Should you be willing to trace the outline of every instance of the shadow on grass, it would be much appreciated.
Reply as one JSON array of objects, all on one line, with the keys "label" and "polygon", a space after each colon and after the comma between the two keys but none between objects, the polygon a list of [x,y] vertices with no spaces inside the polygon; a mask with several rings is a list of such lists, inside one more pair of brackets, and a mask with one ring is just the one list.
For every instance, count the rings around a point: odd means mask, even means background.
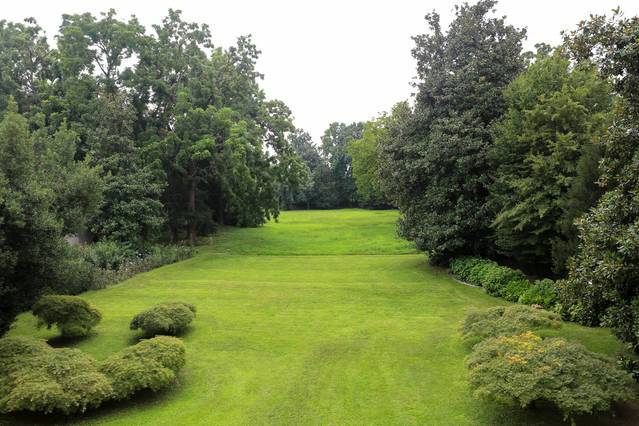
[{"label": "shadow on grass", "polygon": [[98,335],[97,333],[93,332],[87,336],[73,337],[68,337],[60,335],[55,336],[48,339],[47,342],[51,347],[58,348],[67,347],[72,346],[82,341],[89,341]]},{"label": "shadow on grass", "polygon": [[[159,336],[165,335],[166,334],[147,334],[142,332],[138,332],[130,337],[128,341],[129,346],[134,345],[138,343],[143,340],[148,339]],[[193,331],[193,327],[189,326],[182,330],[178,333],[173,335],[166,335],[181,338],[185,338],[189,336]]]},{"label": "shadow on grass", "polygon": [[91,424],[98,421],[102,418],[121,411],[146,409],[158,405],[164,405],[170,397],[171,393],[179,386],[179,382],[167,388],[156,392],[149,390],[140,391],[129,399],[120,401],[109,401],[94,409],[90,409],[86,412],[72,415],[54,414],[45,415],[40,413],[22,412],[4,415],[0,415],[0,425],[5,426],[14,425],[18,426],[45,425],[60,425],[75,424],[81,422]]}]

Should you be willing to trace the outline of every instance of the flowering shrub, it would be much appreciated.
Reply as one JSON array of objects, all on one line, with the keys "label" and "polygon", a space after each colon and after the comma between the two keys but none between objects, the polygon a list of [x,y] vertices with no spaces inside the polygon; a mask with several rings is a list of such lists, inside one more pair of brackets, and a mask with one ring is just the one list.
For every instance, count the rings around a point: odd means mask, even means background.
[{"label": "flowering shrub", "polygon": [[616,367],[612,361],[601,355],[588,351],[581,344],[572,343],[560,338],[542,339],[530,331],[520,334],[490,338],[476,345],[472,353],[465,359],[470,372],[470,386],[476,397],[492,399],[499,402],[527,407],[539,401],[548,402],[555,405],[564,415],[565,419],[573,420],[576,415],[610,410],[612,403],[631,399],[633,395],[630,390],[631,380],[629,374]]}]

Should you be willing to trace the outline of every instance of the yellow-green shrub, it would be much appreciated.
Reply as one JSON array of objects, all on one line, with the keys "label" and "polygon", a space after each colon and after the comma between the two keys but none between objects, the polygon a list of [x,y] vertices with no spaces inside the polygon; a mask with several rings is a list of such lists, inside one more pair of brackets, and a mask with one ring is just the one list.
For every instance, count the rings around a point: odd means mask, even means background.
[{"label": "yellow-green shrub", "polygon": [[195,306],[191,304],[179,302],[168,302],[156,305],[151,308],[136,315],[131,321],[130,326],[131,330],[142,329],[147,336],[151,336],[160,334],[171,335],[175,335],[181,332],[191,323],[195,316],[196,310]]},{"label": "yellow-green shrub", "polygon": [[518,335],[501,336],[490,338],[476,345],[471,355],[467,356],[466,363],[470,371],[470,385],[476,397],[492,399],[499,402],[527,407],[538,401],[548,402],[558,407],[566,418],[572,418],[576,415],[610,410],[612,402],[627,400],[632,398],[630,375],[615,366],[613,362],[604,356],[586,350],[582,345],[568,342],[560,338],[542,339],[529,331]]},{"label": "yellow-green shrub", "polygon": [[19,337],[0,338],[0,412],[4,413],[24,411],[47,413],[57,412],[67,414],[84,411],[89,408],[98,406],[113,395],[111,381],[103,374],[98,371],[98,364],[93,358],[76,349],[54,349],[41,340]]},{"label": "yellow-green shrub", "polygon": [[518,305],[506,307],[498,307],[472,312],[467,315],[461,328],[463,338],[468,342],[473,344],[490,337],[516,334],[531,330],[561,327],[560,315],[528,306]]},{"label": "yellow-green shrub", "polygon": [[176,374],[185,365],[185,347],[180,339],[168,336],[159,336],[151,339],[144,340],[133,346],[127,348],[103,362],[99,370],[112,381],[113,389],[113,398],[118,399],[124,399],[141,390],[148,389],[156,391],[167,387],[176,381]]}]

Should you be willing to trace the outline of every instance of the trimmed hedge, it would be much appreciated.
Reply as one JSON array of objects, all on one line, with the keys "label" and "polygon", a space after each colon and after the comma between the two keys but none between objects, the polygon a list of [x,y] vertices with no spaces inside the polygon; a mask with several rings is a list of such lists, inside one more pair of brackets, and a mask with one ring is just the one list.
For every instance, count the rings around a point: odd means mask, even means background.
[{"label": "trimmed hedge", "polygon": [[102,317],[100,312],[86,301],[76,296],[52,295],[44,296],[33,305],[32,310],[33,315],[38,318],[38,327],[45,325],[50,329],[55,324],[63,337],[83,337],[88,335],[91,331],[100,321]]},{"label": "trimmed hedge", "polygon": [[554,280],[546,279],[531,283],[521,271],[499,265],[494,261],[478,257],[459,257],[450,262],[450,271],[456,278],[473,285],[484,287],[488,294],[500,297],[512,302],[517,302],[530,305],[535,304],[551,310],[558,301]]},{"label": "trimmed hedge", "polygon": [[147,336],[151,336],[160,334],[169,335],[175,335],[181,332],[191,323],[195,316],[196,310],[195,306],[191,304],[179,302],[169,302],[156,305],[151,308],[136,315],[132,320],[129,328],[133,330],[142,329]]},{"label": "trimmed hedge", "polygon": [[0,412],[5,413],[24,411],[47,413],[57,412],[67,414],[82,412],[89,408],[97,407],[112,396],[113,392],[111,381],[103,374],[98,371],[98,363],[91,357],[76,349],[54,349],[41,340],[19,337],[0,338]]},{"label": "trimmed hedge", "polygon": [[125,349],[104,361],[100,369],[113,383],[113,398],[118,399],[124,399],[141,390],[147,389],[157,391],[167,387],[176,381],[177,372],[185,365],[185,347],[180,339],[168,336],[159,336],[148,340],[144,340],[133,346]]},{"label": "trimmed hedge", "polygon": [[71,414],[97,407],[107,400],[126,398],[141,390],[148,389],[155,391],[168,387],[175,382],[177,373],[185,365],[185,350],[183,342],[175,337],[161,336],[143,341],[116,354],[101,363],[79,350],[66,348],[54,349],[43,341],[22,337],[9,337],[0,339],[0,413],[28,411],[34,412]]},{"label": "trimmed hedge", "polygon": [[543,339],[529,331],[522,334],[490,338],[476,345],[472,354],[467,357],[466,363],[470,371],[470,386],[475,397],[492,399],[499,402],[527,407],[541,401],[553,404],[563,413],[565,419],[571,419],[574,425],[574,416],[577,415],[610,410],[613,403],[632,399],[631,385],[632,381],[627,373],[619,369],[606,357],[589,351],[579,344],[569,342],[560,338]]}]

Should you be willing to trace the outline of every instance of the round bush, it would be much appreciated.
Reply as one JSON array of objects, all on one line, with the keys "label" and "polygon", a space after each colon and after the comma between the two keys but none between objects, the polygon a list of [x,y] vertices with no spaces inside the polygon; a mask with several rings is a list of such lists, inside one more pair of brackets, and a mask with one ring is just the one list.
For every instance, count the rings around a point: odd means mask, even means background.
[{"label": "round bush", "polygon": [[463,338],[469,343],[474,344],[487,338],[496,336],[518,334],[526,331],[547,328],[556,328],[561,326],[560,318],[557,314],[527,306],[517,305],[506,307],[497,307],[479,311],[473,312],[467,315],[461,328]]},{"label": "round bush", "polygon": [[93,358],[75,349],[54,349],[43,341],[20,337],[0,338],[0,412],[5,413],[24,411],[47,413],[57,412],[67,414],[82,412],[91,407],[96,407],[106,400],[112,397],[111,381],[103,374],[98,371],[98,365]]},{"label": "round bush", "polygon": [[527,407],[536,402],[548,402],[558,407],[567,419],[573,419],[577,415],[609,410],[613,402],[632,399],[630,376],[618,368],[607,358],[587,350],[580,344],[572,343],[560,338],[542,339],[529,331],[522,334],[490,338],[476,345],[472,354],[468,356],[466,362],[470,372],[470,385],[476,397],[488,398],[499,402]]},{"label": "round bush", "polygon": [[49,328],[55,324],[63,337],[80,337],[87,336],[91,331],[93,327],[99,323],[102,317],[99,311],[81,298],[74,296],[50,295],[43,297],[34,304],[32,308],[32,312],[38,319],[38,327],[45,325]]},{"label": "round bush", "polygon": [[141,390],[146,389],[157,391],[167,387],[176,381],[176,374],[185,365],[185,347],[180,339],[168,336],[158,336],[141,342],[120,352],[104,361],[99,370],[112,380],[114,399],[124,399]]},{"label": "round bush", "polygon": [[162,303],[138,314],[132,320],[129,327],[133,330],[142,329],[147,336],[151,336],[160,334],[171,335],[175,335],[181,332],[191,323],[195,316],[196,310],[195,305],[179,302],[171,302],[167,303]]}]

